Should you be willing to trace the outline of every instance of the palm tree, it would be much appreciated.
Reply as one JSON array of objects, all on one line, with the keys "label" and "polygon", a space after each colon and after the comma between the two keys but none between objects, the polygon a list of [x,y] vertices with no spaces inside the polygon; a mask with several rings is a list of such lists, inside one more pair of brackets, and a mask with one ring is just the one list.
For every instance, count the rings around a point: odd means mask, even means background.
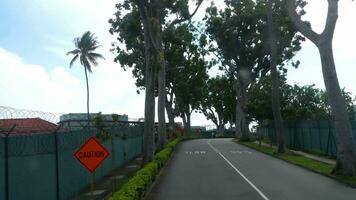
[{"label": "palm tree", "polygon": [[100,46],[96,36],[92,33],[90,31],[86,31],[81,37],[78,37],[74,39],[75,49],[66,53],[66,55],[72,55],[74,56],[71,61],[70,63],[70,67],[72,67],[75,61],[79,58],[79,60],[81,64],[84,68],[86,80],[87,94],[87,110],[88,124],[90,119],[89,108],[89,92],[88,71],[92,74],[92,65],[97,66],[98,64],[97,59],[105,59],[101,54],[93,52]]}]

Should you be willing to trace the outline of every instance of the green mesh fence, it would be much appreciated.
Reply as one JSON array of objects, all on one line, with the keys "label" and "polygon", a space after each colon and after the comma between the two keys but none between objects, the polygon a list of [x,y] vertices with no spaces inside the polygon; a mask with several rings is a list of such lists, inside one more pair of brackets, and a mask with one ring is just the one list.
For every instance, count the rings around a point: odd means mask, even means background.
[{"label": "green mesh fence", "polygon": [[[286,132],[286,136],[287,146],[292,149],[298,150],[302,150],[308,152],[335,157],[337,156],[337,150],[335,136],[335,132],[334,123],[325,119],[324,121],[288,121],[284,123],[285,128]],[[276,143],[276,136],[275,131],[273,126],[271,122],[270,125],[263,126],[259,128],[259,134],[264,136],[270,138],[273,143]],[[356,144],[356,122],[352,121],[353,134],[353,138]]]},{"label": "green mesh fence", "polygon": [[[82,190],[89,185],[89,172],[75,159],[73,155],[76,150],[81,147],[86,140],[93,136],[100,135],[98,130],[92,128],[91,131],[79,130],[62,130],[57,133],[25,135],[11,135],[7,137],[4,135],[0,135],[0,200],[5,199],[5,191],[8,190],[8,200],[19,200],[30,199],[43,200],[68,199],[76,195]],[[138,156],[142,151],[142,142],[143,124],[130,124],[119,125],[109,130],[105,130],[106,134],[103,140],[102,144],[110,151],[110,155],[95,172],[95,179],[100,179],[112,170],[121,166],[128,161]],[[8,183],[6,183],[5,176],[5,160],[8,161]],[[8,156],[6,160],[5,150],[5,139],[8,143]],[[58,157],[58,162],[56,162],[56,154]]]}]

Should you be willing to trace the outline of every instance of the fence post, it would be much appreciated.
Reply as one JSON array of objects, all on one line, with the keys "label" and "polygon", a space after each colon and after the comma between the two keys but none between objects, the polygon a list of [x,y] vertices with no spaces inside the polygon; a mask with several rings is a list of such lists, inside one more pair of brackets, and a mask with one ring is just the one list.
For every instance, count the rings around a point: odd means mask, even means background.
[{"label": "fence post", "polygon": [[320,122],[318,119],[317,124],[318,132],[319,144],[319,148],[322,152],[323,149],[322,147],[321,136],[321,131]]},{"label": "fence post", "polygon": [[332,135],[331,130],[331,121],[329,118],[328,123],[328,133],[327,146],[326,153],[328,156],[329,152],[330,139],[331,133]]},{"label": "fence post", "polygon": [[57,129],[54,133],[55,143],[55,165],[56,181],[56,199],[59,200],[60,200],[59,182],[59,164],[58,147],[58,131]]},{"label": "fence post", "polygon": [[309,137],[310,145],[310,151],[313,151],[313,139],[311,129],[311,124],[308,124]]},{"label": "fence post", "polygon": [[297,122],[296,119],[293,123],[294,127],[293,126],[294,130],[293,132],[294,134],[294,138],[293,145],[292,145],[295,149],[299,149],[299,140],[297,130]]},{"label": "fence post", "polygon": [[5,200],[9,200],[9,170],[8,172],[9,168],[8,151],[8,141],[9,133],[7,133],[6,135],[5,133],[4,148],[5,164],[5,171],[4,169],[5,177]]},{"label": "fence post", "polygon": [[9,200],[10,199],[9,194],[9,161],[8,144],[9,136],[11,133],[16,127],[16,125],[13,125],[11,129],[5,134],[4,148],[6,149],[4,150],[5,156],[5,188],[5,200]]}]

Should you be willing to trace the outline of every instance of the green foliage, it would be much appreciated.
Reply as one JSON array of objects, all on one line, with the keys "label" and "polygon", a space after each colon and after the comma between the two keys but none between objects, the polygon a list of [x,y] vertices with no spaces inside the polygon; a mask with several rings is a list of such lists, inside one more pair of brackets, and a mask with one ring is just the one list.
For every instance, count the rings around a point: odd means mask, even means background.
[{"label": "green foliage", "polygon": [[117,114],[112,114],[112,119],[114,122],[118,122],[119,120],[119,115]]},{"label": "green foliage", "polygon": [[[247,112],[251,120],[255,120],[261,122],[264,120],[273,120],[272,105],[272,93],[271,95],[272,87],[272,80],[270,75],[260,78],[257,83],[249,90],[249,100],[247,104]],[[290,89],[289,85],[286,82],[286,76],[282,75],[279,80],[281,99],[281,105],[282,109],[287,103],[285,96],[289,93]]]},{"label": "green foliage", "polygon": [[104,130],[105,126],[104,119],[101,112],[100,112],[95,116],[94,121],[94,125],[96,129],[97,127],[98,133],[96,134],[96,138],[97,138],[102,142],[104,142],[108,140],[112,137],[112,135]]},{"label": "green foliage", "polygon": [[[230,75],[234,76],[238,79],[248,79],[243,81],[248,82],[264,75],[269,69],[269,53],[268,48],[269,44],[267,30],[266,7],[264,0],[243,0],[239,1],[227,0],[225,2],[226,6],[223,10],[219,10],[213,3],[207,10],[206,20],[207,26],[206,32],[208,33],[210,40],[210,50],[216,54],[222,67]],[[294,57],[295,53],[301,49],[301,42],[305,40],[295,29],[288,16],[285,1],[275,1],[273,12],[276,20],[275,23],[277,26],[276,31],[278,47],[277,51],[278,53],[277,63],[281,68]],[[242,69],[251,74],[247,77],[240,73]],[[299,62],[291,63],[296,67]],[[300,9],[303,10],[303,5]]]},{"label": "green foliage", "polygon": [[167,76],[166,81],[168,92],[174,94],[175,98],[175,107],[176,115],[181,115],[185,113],[192,112],[192,110],[198,109],[200,103],[203,98],[203,94],[205,83],[208,78],[207,69],[207,64],[204,59],[204,46],[198,45],[203,42],[194,34],[195,28],[186,24],[184,24],[176,27],[173,27],[165,32],[163,39],[165,47],[165,58],[167,62]]},{"label": "green foliage", "polygon": [[[125,0],[121,3],[116,4],[117,11],[114,18],[109,20],[111,27],[109,31],[112,34],[117,36],[118,43],[114,43],[112,49],[117,55],[114,62],[119,62],[124,69],[131,68],[133,69],[132,73],[136,80],[136,86],[143,90],[145,83],[145,47],[146,45],[144,39],[144,31],[137,2],[132,0]],[[179,0],[175,1],[169,0],[164,0],[162,1],[152,1],[146,3],[147,9],[149,11],[157,10],[159,18],[155,18],[158,16],[153,16],[148,20],[152,26],[152,35],[157,35],[157,31],[162,32],[163,46],[166,46],[165,41],[168,38],[163,35],[175,28],[175,26],[171,26],[175,20],[171,21],[171,19],[181,20],[189,18],[188,0]],[[203,1],[197,0],[196,3],[199,4]]]},{"label": "green foliage", "polygon": [[162,168],[169,158],[176,145],[180,142],[179,138],[169,142],[163,150],[156,154],[153,161],[147,164],[141,169],[126,183],[116,192],[114,194],[109,200],[138,200],[142,198],[145,194],[147,188],[151,185],[159,171]]},{"label": "green foliage", "polygon": [[100,54],[96,53],[95,51],[100,46],[96,36],[92,33],[90,31],[86,31],[81,37],[74,38],[74,42],[76,49],[75,49],[71,51],[67,52],[67,55],[72,55],[74,56],[70,63],[70,68],[79,57],[80,62],[83,66],[86,69],[90,72],[92,72],[92,65],[97,66],[98,64],[97,60],[100,58],[100,59],[104,59],[104,57]]},{"label": "green foliage", "polygon": [[[282,115],[285,120],[314,120],[329,119],[331,111],[327,99],[326,91],[315,88],[315,85],[310,85],[300,86],[295,84],[292,86],[287,83],[285,75],[280,75],[281,107]],[[247,112],[252,120],[258,120],[260,123],[264,120],[273,120],[273,117],[271,105],[272,98],[271,93],[272,85],[270,76],[267,76],[260,79],[250,90],[250,99],[247,105]],[[350,93],[346,92],[343,88],[343,94],[350,116],[353,116],[353,101]]]},{"label": "green foliage", "polygon": [[[341,92],[342,92],[342,95],[345,101],[346,106],[349,113],[349,115],[351,120],[355,120],[354,117],[355,117],[354,110],[354,100],[356,100],[356,97],[352,98],[351,93],[346,91],[346,90],[344,87]],[[329,103],[328,102],[327,92],[326,91],[322,91],[321,94],[321,99],[323,106],[324,107],[325,107],[326,111],[330,117],[331,113],[331,108]]]},{"label": "green foliage", "polygon": [[227,76],[218,76],[211,78],[207,81],[206,86],[204,92],[204,98],[202,99],[200,111],[205,115],[208,120],[212,120],[217,127],[221,127],[228,123],[228,122],[233,123],[234,119],[233,114],[235,110],[235,106],[236,102],[235,95],[232,87],[228,87],[233,85],[233,81],[229,80]]},{"label": "green foliage", "polygon": [[94,126],[100,131],[104,131],[105,126],[103,117],[101,112],[100,112],[95,116],[94,121]]}]

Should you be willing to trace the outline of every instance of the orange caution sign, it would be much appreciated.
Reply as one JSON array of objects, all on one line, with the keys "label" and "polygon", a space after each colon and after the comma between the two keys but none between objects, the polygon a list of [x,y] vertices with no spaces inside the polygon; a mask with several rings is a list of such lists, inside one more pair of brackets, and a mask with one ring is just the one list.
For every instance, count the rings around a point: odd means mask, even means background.
[{"label": "orange caution sign", "polygon": [[95,139],[95,137],[91,137],[93,138],[88,139],[86,143],[78,150],[76,151],[74,155],[77,160],[92,173],[94,172],[110,154],[108,150]]}]

